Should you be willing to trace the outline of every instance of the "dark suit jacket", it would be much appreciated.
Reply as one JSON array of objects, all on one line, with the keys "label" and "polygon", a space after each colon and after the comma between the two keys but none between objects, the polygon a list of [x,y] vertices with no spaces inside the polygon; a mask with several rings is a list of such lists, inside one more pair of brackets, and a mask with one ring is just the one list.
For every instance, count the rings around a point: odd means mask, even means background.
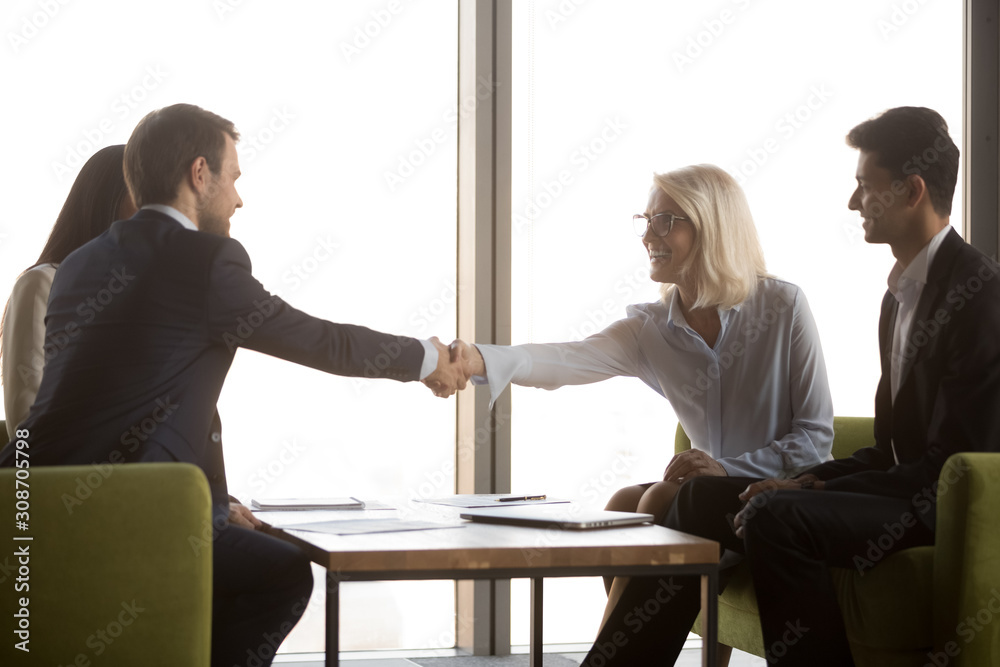
[{"label": "dark suit jacket", "polygon": [[[909,359],[894,403],[890,396],[890,357],[897,306],[896,298],[888,291],[883,299],[879,328],[882,375],[876,392],[875,421],[875,446],[859,450],[853,457],[824,463],[807,471],[826,481],[826,490],[856,492],[910,499],[918,519],[934,530],[938,477],[948,456],[960,451],[1000,451],[1000,266],[963,241],[953,229],[944,237],[928,273],[928,279],[916,309],[905,350]],[[900,464],[894,462],[891,442],[895,444]]]},{"label": "dark suit jacket", "polygon": [[[198,464],[208,476],[217,516],[225,512],[228,503],[217,400],[237,348],[244,347],[338,375],[389,378],[404,381],[417,380],[425,351],[417,339],[387,335],[357,326],[332,323],[309,316],[268,293],[252,275],[250,259],[239,241],[187,229],[163,213],[144,209],[128,220],[115,222],[108,231],[71,254],[58,269],[50,294],[46,322],[45,367],[36,401],[19,429],[27,430],[31,465],[114,463],[137,461],[180,461]],[[0,452],[0,465],[14,465],[13,442]]]}]

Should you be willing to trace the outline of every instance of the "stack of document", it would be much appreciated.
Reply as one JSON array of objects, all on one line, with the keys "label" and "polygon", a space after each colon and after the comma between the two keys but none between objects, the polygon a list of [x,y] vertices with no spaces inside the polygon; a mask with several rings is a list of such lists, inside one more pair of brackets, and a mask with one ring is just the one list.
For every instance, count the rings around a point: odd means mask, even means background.
[{"label": "stack of document", "polygon": [[251,500],[253,508],[263,511],[299,510],[330,510],[365,509],[365,502],[352,497],[341,497],[337,498],[296,498]]}]

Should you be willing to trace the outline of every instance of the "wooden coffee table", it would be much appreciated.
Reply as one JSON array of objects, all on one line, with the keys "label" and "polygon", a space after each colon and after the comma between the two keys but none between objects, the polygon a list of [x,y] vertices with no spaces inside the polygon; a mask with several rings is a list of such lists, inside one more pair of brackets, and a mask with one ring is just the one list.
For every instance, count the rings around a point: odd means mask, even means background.
[{"label": "wooden coffee table", "polygon": [[[326,568],[326,666],[339,664],[339,587],[342,582],[386,580],[460,580],[530,578],[531,582],[530,667],[541,667],[543,579],[549,577],[624,575],[628,576],[697,575],[701,577],[702,613],[706,628],[703,645],[703,665],[716,665],[717,622],[718,544],[657,525],[583,531],[573,531],[468,523],[461,527],[419,531],[378,533],[342,536],[269,527],[267,532],[299,545],[314,562]],[[407,512],[406,520],[442,520],[441,512]],[[295,519],[303,523],[330,518],[329,512],[320,516],[296,513]],[[273,513],[258,515],[266,522],[278,523]],[[358,518],[340,511],[340,518]],[[290,523],[287,513],[280,520],[285,524]]]}]

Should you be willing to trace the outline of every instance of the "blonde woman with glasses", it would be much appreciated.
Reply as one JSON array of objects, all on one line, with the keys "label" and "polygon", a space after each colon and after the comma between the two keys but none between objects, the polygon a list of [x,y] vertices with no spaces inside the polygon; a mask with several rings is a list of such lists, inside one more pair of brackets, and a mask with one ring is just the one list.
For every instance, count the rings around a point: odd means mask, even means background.
[{"label": "blonde woman with glasses", "polygon": [[[692,448],[671,458],[661,480],[618,490],[606,507],[611,510],[647,512],[662,522],[681,484],[695,476],[790,477],[829,458],[833,436],[833,408],[819,335],[804,293],[795,285],[769,275],[745,194],[730,175],[714,165],[693,165],[655,176],[645,211],[631,219],[649,255],[650,279],[662,284],[659,301],[628,306],[625,317],[598,333],[578,342],[507,346],[453,344],[454,351],[464,350],[467,373],[476,384],[488,384],[494,401],[509,383],[548,389],[600,381],[615,376],[636,376],[668,401],[692,443]],[[672,443],[672,432],[663,438]]]}]

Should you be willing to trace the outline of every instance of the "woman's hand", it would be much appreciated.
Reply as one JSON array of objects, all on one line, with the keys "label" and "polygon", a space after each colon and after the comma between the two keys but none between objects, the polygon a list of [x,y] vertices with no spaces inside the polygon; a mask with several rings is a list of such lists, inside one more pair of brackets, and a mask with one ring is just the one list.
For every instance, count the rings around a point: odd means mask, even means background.
[{"label": "woman's hand", "polygon": [[724,467],[705,452],[692,449],[676,454],[665,470],[663,480],[681,483],[690,478],[700,476],[729,476]]},{"label": "woman's hand", "polygon": [[467,382],[473,376],[486,376],[485,364],[481,354],[475,345],[471,345],[460,339],[456,339],[449,346],[452,362],[461,358]]}]

